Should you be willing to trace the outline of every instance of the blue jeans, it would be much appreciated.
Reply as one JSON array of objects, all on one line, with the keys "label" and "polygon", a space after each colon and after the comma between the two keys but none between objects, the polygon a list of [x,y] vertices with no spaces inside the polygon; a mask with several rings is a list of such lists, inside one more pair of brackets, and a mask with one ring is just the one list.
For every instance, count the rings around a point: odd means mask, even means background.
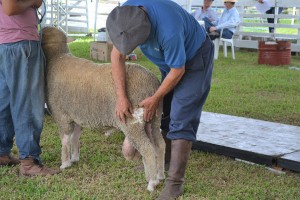
[{"label": "blue jeans", "polygon": [[[224,28],[226,29],[223,29],[222,36],[222,38],[229,39],[231,39],[233,36],[233,32],[228,29]],[[210,27],[215,26],[206,16],[205,18],[203,18],[204,23],[205,21],[205,28],[208,33],[209,33],[209,31]],[[216,30],[217,33],[218,31],[219,35],[221,31],[220,30]]]},{"label": "blue jeans", "polygon": [[[195,56],[185,64],[185,73],[180,81],[170,93],[163,98],[163,117],[161,127],[162,130],[168,131],[167,138],[171,140],[182,139],[192,141],[196,141],[196,136],[201,116],[202,108],[208,96],[210,89],[213,69],[214,47],[213,45],[208,36]],[[162,78],[166,77],[166,74],[162,71]]]},{"label": "blue jeans", "polygon": [[13,139],[15,135],[17,148],[18,147],[20,159],[23,159],[30,156],[40,161],[41,148],[40,147],[40,136],[43,128],[44,112],[44,59],[42,50],[38,41],[21,41],[16,43],[1,44],[0,47],[0,155],[5,155],[10,154],[13,144]]}]

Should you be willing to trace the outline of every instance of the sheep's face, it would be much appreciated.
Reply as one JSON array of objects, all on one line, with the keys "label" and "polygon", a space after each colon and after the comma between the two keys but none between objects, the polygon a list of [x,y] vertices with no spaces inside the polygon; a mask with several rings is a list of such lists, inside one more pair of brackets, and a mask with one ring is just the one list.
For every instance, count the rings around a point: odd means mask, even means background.
[{"label": "sheep's face", "polygon": [[44,52],[46,56],[46,59],[49,60],[55,57],[59,54],[64,53],[69,53],[69,50],[67,44],[67,38],[65,34],[60,30],[54,27],[46,27],[42,29],[42,47]]}]

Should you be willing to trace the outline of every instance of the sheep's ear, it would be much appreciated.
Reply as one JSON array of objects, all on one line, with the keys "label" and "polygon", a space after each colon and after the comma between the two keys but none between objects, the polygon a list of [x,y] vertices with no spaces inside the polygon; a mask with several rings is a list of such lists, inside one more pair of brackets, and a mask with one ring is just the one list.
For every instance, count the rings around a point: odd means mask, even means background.
[{"label": "sheep's ear", "polygon": [[67,37],[67,43],[70,43],[76,40],[76,39],[71,37]]}]

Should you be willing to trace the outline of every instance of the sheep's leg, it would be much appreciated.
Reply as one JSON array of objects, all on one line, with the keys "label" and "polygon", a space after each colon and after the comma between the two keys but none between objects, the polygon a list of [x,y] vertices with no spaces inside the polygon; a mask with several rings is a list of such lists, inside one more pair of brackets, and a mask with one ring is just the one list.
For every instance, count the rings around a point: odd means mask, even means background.
[{"label": "sheep's leg", "polygon": [[163,180],[165,177],[164,170],[165,172],[165,145],[166,145],[164,140],[161,134],[160,129],[160,118],[156,117],[155,117],[152,122],[151,125],[151,135],[153,139],[153,142],[155,146],[156,155],[157,159],[157,176],[158,180]]},{"label": "sheep's leg", "polygon": [[79,141],[81,133],[81,126],[80,126],[76,124],[75,123],[74,128],[71,138],[72,144],[72,149],[71,162],[78,162],[79,160]]},{"label": "sheep's leg", "polygon": [[[145,128],[145,124],[143,120],[133,119],[132,120],[128,120],[127,125],[126,127],[123,126],[122,130],[130,142],[140,153],[142,155],[146,178],[148,182],[148,187],[146,188],[150,191],[154,191],[155,186],[159,184],[159,180],[157,178],[157,164],[154,146],[151,142],[146,133]],[[136,118],[134,114],[134,118]],[[143,117],[143,115],[140,116]]]},{"label": "sheep's leg", "polygon": [[[148,185],[147,189],[150,191],[154,191],[155,186],[158,185],[159,181],[157,178],[157,168],[156,170],[157,165],[155,153],[154,146],[150,141],[144,130],[144,127],[140,127],[136,133],[135,131],[138,129],[134,128],[134,131],[136,134],[132,136],[128,136],[128,140],[130,140],[134,147],[139,151],[142,156],[142,158],[144,166],[146,179],[148,181]],[[131,130],[129,134],[134,133]]]},{"label": "sheep's leg", "polygon": [[61,159],[62,163],[60,167],[60,169],[64,169],[71,166],[72,165],[70,157],[70,134],[63,134],[62,141],[62,150]]},{"label": "sheep's leg", "polygon": [[71,160],[71,155],[70,151],[71,147],[70,140],[72,131],[73,133],[74,127],[71,123],[68,124],[63,126],[62,124],[60,127],[60,131],[62,146],[61,159],[62,163],[60,167],[60,169],[64,169],[71,166],[72,165]]},{"label": "sheep's leg", "polygon": [[[151,123],[146,123],[145,130],[149,139],[154,146],[155,147],[157,163],[157,178],[158,180],[162,180],[165,178],[164,171],[165,171],[164,166],[165,147],[165,143],[160,133],[159,124],[154,124],[153,122]],[[157,135],[158,134],[160,135]]]}]

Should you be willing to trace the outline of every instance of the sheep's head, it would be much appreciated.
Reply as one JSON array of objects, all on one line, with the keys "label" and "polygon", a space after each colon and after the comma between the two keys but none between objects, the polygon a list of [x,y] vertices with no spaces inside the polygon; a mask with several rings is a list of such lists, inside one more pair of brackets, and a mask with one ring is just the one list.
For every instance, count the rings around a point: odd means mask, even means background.
[{"label": "sheep's head", "polygon": [[62,53],[69,53],[69,49],[67,45],[67,38],[65,34],[60,30],[54,27],[46,27],[42,29],[42,47],[45,54],[47,60],[50,60],[55,57]]}]

